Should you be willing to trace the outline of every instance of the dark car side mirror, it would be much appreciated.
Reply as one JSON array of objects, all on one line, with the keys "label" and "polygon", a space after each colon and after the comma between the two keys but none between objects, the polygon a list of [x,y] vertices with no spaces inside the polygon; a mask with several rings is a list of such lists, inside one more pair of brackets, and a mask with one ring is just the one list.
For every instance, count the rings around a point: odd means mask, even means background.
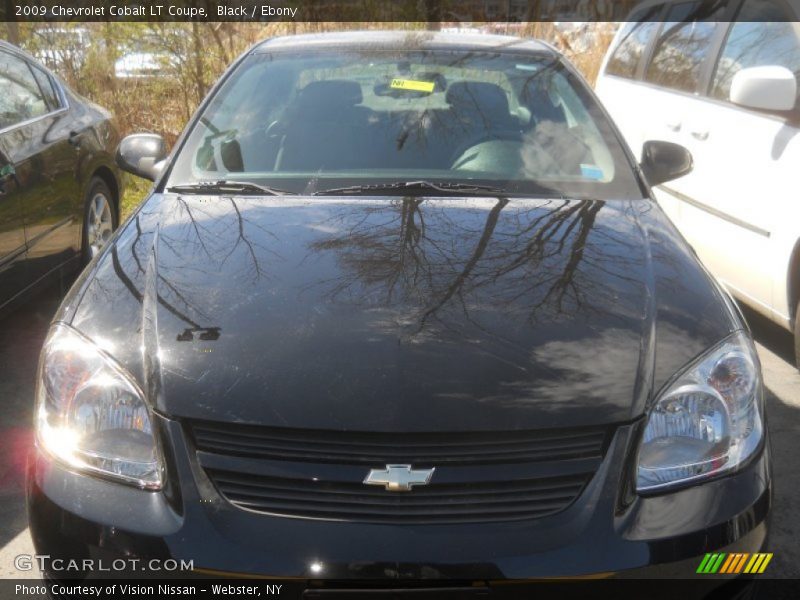
[{"label": "dark car side mirror", "polygon": [[693,159],[691,153],[684,147],[678,144],[664,141],[646,141],[643,146],[641,169],[650,186],[655,186],[676,179],[689,173],[693,168]]},{"label": "dark car side mirror", "polygon": [[156,134],[133,134],[124,138],[118,146],[115,160],[118,166],[125,171],[154,182],[163,168],[163,162],[167,155],[166,143],[162,137]]}]

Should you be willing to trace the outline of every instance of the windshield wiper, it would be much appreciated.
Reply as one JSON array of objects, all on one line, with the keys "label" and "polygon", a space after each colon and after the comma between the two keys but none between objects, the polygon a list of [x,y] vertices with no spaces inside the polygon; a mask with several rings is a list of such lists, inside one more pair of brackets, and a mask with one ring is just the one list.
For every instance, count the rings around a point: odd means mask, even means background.
[{"label": "windshield wiper", "polygon": [[217,181],[205,181],[194,183],[177,184],[169,187],[167,191],[188,194],[210,194],[223,193],[257,195],[270,195],[274,196],[289,195],[296,195],[295,193],[280,189],[256,184],[249,182],[225,180],[219,180]]},{"label": "windshield wiper", "polygon": [[335,195],[365,195],[387,191],[398,190],[411,192],[416,191],[431,191],[449,194],[471,194],[485,192],[495,195],[508,195],[507,191],[500,188],[489,186],[467,183],[437,183],[421,180],[419,181],[402,181],[386,183],[334,188],[313,192],[314,196]]}]

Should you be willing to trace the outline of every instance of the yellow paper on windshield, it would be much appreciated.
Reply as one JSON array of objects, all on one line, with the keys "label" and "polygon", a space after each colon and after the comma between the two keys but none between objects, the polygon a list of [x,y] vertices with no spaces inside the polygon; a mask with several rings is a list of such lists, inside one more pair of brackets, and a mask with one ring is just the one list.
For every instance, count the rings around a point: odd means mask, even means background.
[{"label": "yellow paper on windshield", "polygon": [[430,93],[434,91],[435,82],[430,82],[417,80],[403,79],[393,79],[391,82],[391,88],[405,90],[426,92]]}]

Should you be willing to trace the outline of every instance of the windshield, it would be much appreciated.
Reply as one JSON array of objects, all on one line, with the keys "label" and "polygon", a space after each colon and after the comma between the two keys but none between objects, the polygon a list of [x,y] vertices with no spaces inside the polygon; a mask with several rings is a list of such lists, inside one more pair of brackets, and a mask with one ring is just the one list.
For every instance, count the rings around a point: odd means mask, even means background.
[{"label": "windshield", "polygon": [[471,51],[387,50],[316,52],[257,53],[247,57],[211,101],[181,149],[166,186],[218,180],[248,181],[297,193],[319,193],[329,189],[413,181],[493,186],[509,193],[600,198],[642,198],[641,190],[616,135],[582,82],[550,56]]}]

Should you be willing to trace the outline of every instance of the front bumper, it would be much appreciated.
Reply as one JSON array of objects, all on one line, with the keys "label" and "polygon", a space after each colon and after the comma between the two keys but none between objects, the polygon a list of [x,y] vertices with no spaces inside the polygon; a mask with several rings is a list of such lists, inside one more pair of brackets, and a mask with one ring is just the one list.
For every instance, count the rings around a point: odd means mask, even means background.
[{"label": "front bumper", "polygon": [[[90,559],[110,564],[117,558],[156,558],[192,561],[195,575],[226,576],[255,576],[322,581],[367,580],[389,586],[423,580],[434,583],[518,581],[545,578],[715,578],[694,573],[706,552],[759,552],[766,544],[771,493],[769,444],[739,472],[699,485],[659,496],[641,497],[629,491],[637,424],[621,426],[616,431],[599,470],[576,502],[559,514],[526,522],[434,525],[392,525],[279,517],[253,513],[233,506],[217,493],[196,460],[178,421],[160,419],[170,483],[160,492],[150,492],[68,471],[37,451],[30,464],[28,498],[32,537],[38,553],[79,561]],[[86,572],[87,577],[108,577],[106,572]]]}]

